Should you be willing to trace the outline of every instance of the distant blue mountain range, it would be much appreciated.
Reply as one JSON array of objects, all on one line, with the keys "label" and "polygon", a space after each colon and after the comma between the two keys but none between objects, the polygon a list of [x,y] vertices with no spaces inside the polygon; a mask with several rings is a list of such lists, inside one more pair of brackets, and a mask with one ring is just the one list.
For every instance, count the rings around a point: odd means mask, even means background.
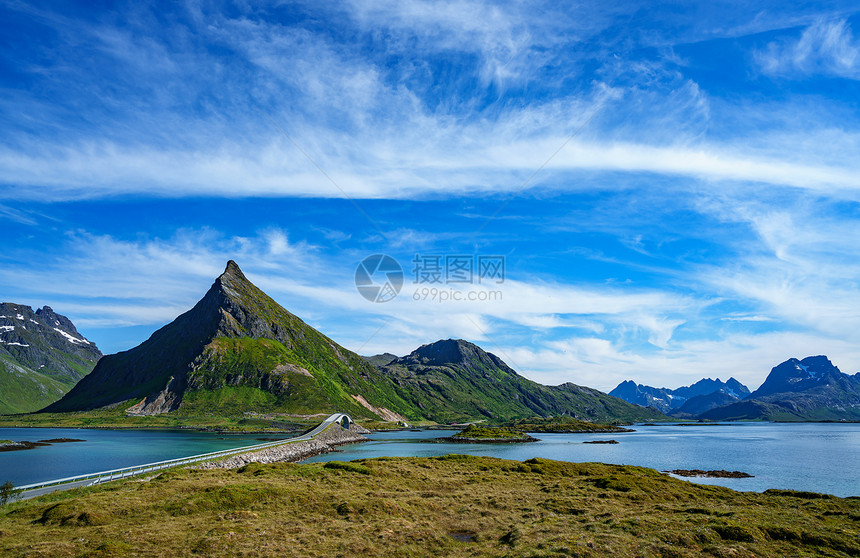
[{"label": "distant blue mountain range", "polygon": [[[714,380],[707,378],[690,385],[674,389],[653,387],[635,383],[631,380],[624,381],[611,391],[610,395],[620,398],[628,402],[648,407],[653,407],[667,414],[681,413],[687,415],[695,414],[683,408],[691,402],[693,408],[705,410],[731,402],[739,401],[750,394],[750,390],[734,378],[729,378],[725,383],[718,378]],[[714,405],[709,404],[713,401]]]},{"label": "distant blue mountain range", "polygon": [[751,393],[748,388],[733,378],[724,383],[719,380],[703,379],[690,386],[676,389],[656,388],[635,383],[629,380],[618,385],[610,394],[631,403],[653,407],[669,415],[681,418],[695,418],[709,420],[775,420],[798,421],[837,420],[860,421],[860,373],[850,375],[843,373],[824,355],[806,357],[801,360],[792,358],[774,367],[760,387]]}]

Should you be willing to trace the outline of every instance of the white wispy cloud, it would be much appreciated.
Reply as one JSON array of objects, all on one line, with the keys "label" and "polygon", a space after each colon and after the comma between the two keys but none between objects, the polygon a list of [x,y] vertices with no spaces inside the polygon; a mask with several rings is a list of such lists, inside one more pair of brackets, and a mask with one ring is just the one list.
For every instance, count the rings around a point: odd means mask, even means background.
[{"label": "white wispy cloud", "polygon": [[798,39],[771,42],[763,49],[755,53],[755,58],[764,73],[783,77],[804,77],[815,74],[821,74],[852,79],[860,79],[860,42],[856,39],[848,22],[844,18],[834,21],[820,20],[806,28]]},{"label": "white wispy cloud", "polygon": [[[191,7],[192,30],[174,23],[175,33],[152,34],[145,11],[114,27],[40,14],[60,35],[70,55],[77,47],[121,71],[117,86],[124,97],[92,78],[95,62],[78,55],[57,68],[34,68],[33,74],[63,76],[52,87],[68,82],[86,83],[103,102],[87,110],[85,126],[78,126],[70,111],[85,99],[60,96],[55,106],[70,105],[66,114],[54,107],[43,118],[55,133],[38,136],[13,132],[0,148],[1,198],[46,201],[89,199],[140,194],[159,196],[291,196],[342,197],[398,199],[514,191],[599,108],[594,120],[550,162],[546,170],[573,174],[540,173],[532,185],[562,189],[579,188],[576,172],[650,173],[699,179],[754,183],[817,190],[857,191],[857,157],[847,157],[852,143],[839,142],[837,152],[820,148],[851,138],[837,113],[811,131],[807,122],[784,122],[762,135],[760,121],[744,124],[756,112],[771,120],[779,108],[716,103],[700,85],[664,60],[609,55],[587,41],[612,24],[620,14],[588,7],[586,17],[542,11],[545,6],[454,1],[439,5],[422,3],[347,4],[345,17],[376,42],[375,54],[361,53],[351,43],[249,13],[235,18]],[[548,93],[525,104],[502,97],[478,107],[470,79],[502,75],[501,60],[513,52],[550,51],[553,57],[506,64],[524,78],[537,71],[547,84],[546,68],[558,65],[564,69]],[[804,62],[819,51],[848,69],[856,43],[843,22],[815,24],[804,33],[804,46],[795,58]],[[480,53],[482,63],[462,62],[448,85],[464,90],[449,101],[433,89],[433,71],[413,72],[441,52]],[[575,63],[579,56],[595,56],[602,71],[572,90],[560,84],[579,75]],[[4,100],[9,115],[48,111],[39,100],[15,94]],[[188,35],[231,52],[225,61],[189,44]],[[716,121],[732,121],[736,128],[727,136],[710,133]],[[290,142],[290,138],[336,182],[336,187]],[[375,23],[394,33],[390,38],[374,35]],[[611,180],[591,181],[590,188],[608,188]],[[782,113],[798,113],[795,106],[785,106]],[[391,65],[389,56],[404,63]]]},{"label": "white wispy cloud", "polygon": [[[335,186],[287,143],[276,138],[264,146],[209,152],[183,152],[136,149],[115,145],[61,148],[48,156],[0,148],[0,167],[8,181],[0,197],[46,201],[78,200],[144,192],[161,197],[178,197],[206,195],[223,197],[286,196],[341,198],[344,191],[352,198],[408,199],[440,195],[519,191],[526,178],[567,140],[564,136],[551,135],[525,141],[514,138],[502,129],[485,131],[463,130],[464,139],[428,149],[408,143],[387,162],[379,160],[379,154],[389,151],[386,145],[363,144],[361,149],[373,151],[379,168],[351,163],[360,157],[358,145],[348,148],[352,153],[341,161],[327,157],[326,166]],[[820,165],[815,162],[788,161],[767,157],[750,157],[736,151],[737,147],[702,145],[657,146],[625,142],[591,142],[574,140],[567,143],[532,184],[563,191],[612,188],[606,181],[581,182],[559,172],[596,171],[636,173],[645,172],[705,180],[785,186],[856,199],[860,193],[856,158],[837,165]],[[492,138],[482,145],[475,145],[479,138]],[[703,191],[712,186],[701,184]]]}]

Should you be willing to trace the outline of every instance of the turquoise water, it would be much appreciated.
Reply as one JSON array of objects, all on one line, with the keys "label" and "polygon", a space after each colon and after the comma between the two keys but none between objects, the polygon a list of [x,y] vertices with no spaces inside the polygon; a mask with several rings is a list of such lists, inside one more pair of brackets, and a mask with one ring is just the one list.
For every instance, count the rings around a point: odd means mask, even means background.
[{"label": "turquoise water", "polygon": [[[397,432],[372,434],[372,442],[341,447],[343,452],[321,455],[307,461],[347,460],[383,456],[428,456],[460,453],[522,460],[537,457],[576,462],[599,462],[645,466],[660,470],[689,469],[744,471],[755,476],[747,479],[685,479],[700,483],[720,485],[743,491],[761,491],[771,488],[814,491],[842,496],[860,496],[860,424],[805,424],[736,423],[728,425],[680,426],[676,425],[635,426],[635,432],[616,434],[533,434],[541,440],[535,443],[506,445],[434,443],[433,438],[452,435],[453,431]],[[583,441],[614,439],[621,443],[614,445],[583,444]]]},{"label": "turquoise water", "polygon": [[152,431],[34,428],[0,428],[0,440],[27,441],[62,438],[82,439],[86,442],[63,443],[26,450],[0,453],[0,483],[10,481],[17,486],[72,476],[189,456],[260,443],[259,438],[264,437],[279,438],[288,436],[265,434],[232,434],[178,431]]},{"label": "turquoise water", "polygon": [[[841,496],[860,496],[860,424],[803,424],[736,423],[728,425],[679,426],[675,425],[635,426],[635,432],[615,434],[534,434],[542,440],[536,443],[508,445],[434,443],[433,438],[451,435],[454,431],[372,433],[370,442],[341,447],[343,451],[315,457],[307,461],[345,460],[383,456],[427,456],[460,453],[524,460],[535,456],[575,462],[592,461],[645,466],[660,470],[677,469],[722,469],[743,471],[756,476],[748,479],[696,479],[695,482],[726,486],[737,490],[760,491],[770,488],[816,491]],[[0,439],[34,440],[67,437],[85,439],[87,442],[60,444],[23,451],[0,453],[0,483],[9,480],[19,485],[254,444],[269,434],[223,434],[177,431],[90,430],[82,429],[24,429],[0,428]],[[584,440],[618,439],[618,445],[582,444]]]}]

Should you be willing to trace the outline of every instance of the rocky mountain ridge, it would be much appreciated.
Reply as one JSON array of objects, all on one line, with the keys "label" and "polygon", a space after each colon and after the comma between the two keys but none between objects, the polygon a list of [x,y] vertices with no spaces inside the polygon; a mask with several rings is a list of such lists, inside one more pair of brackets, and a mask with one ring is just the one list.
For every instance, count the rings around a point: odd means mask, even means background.
[{"label": "rocky mountain ridge", "polygon": [[500,358],[467,341],[460,339],[449,339],[423,345],[408,355],[394,360],[378,368],[394,382],[396,391],[403,398],[414,402],[428,418],[441,422],[461,421],[478,417],[489,419],[565,415],[588,421],[639,420],[651,420],[662,418],[662,414],[639,408],[594,389],[568,383],[557,386],[542,385],[521,376]]},{"label": "rocky mountain ridge", "polygon": [[[709,378],[702,379],[691,385],[674,389],[664,388],[657,388],[636,383],[631,380],[627,380],[621,383],[609,393],[628,402],[646,407],[653,407],[667,414],[679,413],[683,415],[690,416],[689,410],[709,408],[723,404],[729,401],[739,401],[750,394],[749,389],[731,376],[726,382],[722,382],[718,377],[715,381]],[[692,399],[696,399],[686,410],[682,410],[685,404]]]},{"label": "rocky mountain ridge", "polygon": [[96,345],[80,334],[71,320],[47,306],[34,310],[28,305],[5,302],[0,304],[0,414],[34,411],[60,398],[91,370],[102,356]]}]

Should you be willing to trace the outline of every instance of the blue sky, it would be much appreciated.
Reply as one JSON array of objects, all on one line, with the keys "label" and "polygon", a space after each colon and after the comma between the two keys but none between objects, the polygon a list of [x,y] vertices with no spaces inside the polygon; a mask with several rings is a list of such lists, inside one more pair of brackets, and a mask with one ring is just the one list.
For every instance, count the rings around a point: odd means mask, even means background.
[{"label": "blue sky", "polygon": [[[346,347],[367,355],[384,351],[402,354],[439,338],[464,337],[497,354],[526,376],[550,385],[568,381],[608,390],[627,378],[673,388],[706,377],[737,378],[755,388],[772,366],[788,358],[826,353],[846,373],[860,369],[860,9],[852,2],[778,3],[493,2],[433,2],[146,3],[31,3],[0,0],[0,299],[37,306],[48,305],[68,316],[107,353],[130,348],[197,302],[230,258],[280,303]],[[415,255],[505,256],[504,284],[442,284],[446,292],[500,291],[495,300],[423,301],[410,264]],[[354,269],[364,257],[382,252],[401,262],[407,279],[398,297],[386,303],[367,302],[354,287]]]}]

